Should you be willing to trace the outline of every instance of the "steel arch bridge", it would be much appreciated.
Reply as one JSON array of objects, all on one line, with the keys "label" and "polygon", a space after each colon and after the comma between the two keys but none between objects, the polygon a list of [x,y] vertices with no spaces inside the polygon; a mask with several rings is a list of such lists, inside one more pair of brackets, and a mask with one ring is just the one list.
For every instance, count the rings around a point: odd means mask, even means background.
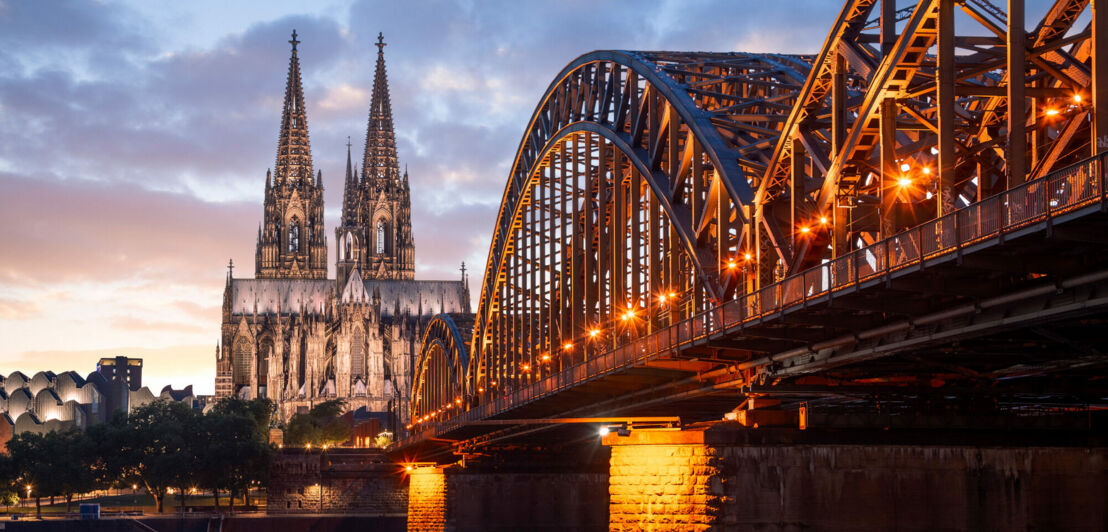
[{"label": "steel arch bridge", "polygon": [[[471,339],[463,341],[449,317],[437,318],[425,338],[412,397],[413,431],[438,433],[468,421],[487,419],[596,379],[606,379],[610,395],[633,395],[690,375],[735,389],[782,381],[782,361],[823,360],[842,344],[857,350],[869,333],[886,342],[877,325],[894,317],[922,323],[948,306],[963,302],[956,293],[903,310],[891,277],[955,255],[960,266],[965,246],[1053,220],[1103,197],[1099,139],[1108,129],[1108,90],[1100,73],[1107,73],[1104,28],[1089,13],[1088,1],[1057,0],[1030,32],[1008,30],[1028,27],[1019,1],[1011,14],[984,0],[922,0],[898,12],[893,1],[851,0],[845,4],[817,55],[596,51],[575,59],[557,75],[536,107],[517,151],[494,229]],[[872,302],[837,321],[832,311],[788,323],[786,312],[811,314],[830,304],[836,290],[862,290],[866,278],[883,275],[887,284],[864,294]],[[999,292],[1019,289],[1041,273],[1029,270],[991,281]],[[900,283],[927,299],[919,284],[942,282],[941,273]],[[951,283],[974,284],[964,268],[949,273]],[[889,370],[919,378],[926,371],[901,365]],[[1050,196],[1046,209],[1026,207],[1038,194]]]}]

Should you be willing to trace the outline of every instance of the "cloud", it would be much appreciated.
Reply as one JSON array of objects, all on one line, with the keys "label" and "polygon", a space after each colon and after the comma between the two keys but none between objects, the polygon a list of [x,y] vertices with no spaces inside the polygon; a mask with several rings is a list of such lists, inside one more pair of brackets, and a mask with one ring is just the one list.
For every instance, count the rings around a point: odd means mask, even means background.
[{"label": "cloud", "polygon": [[0,298],[0,319],[10,320],[25,319],[31,318],[41,314],[41,306],[37,303],[33,301],[28,301],[5,298]]},{"label": "cloud", "polygon": [[377,32],[383,32],[400,161],[410,169],[418,278],[457,279],[459,262],[466,260],[473,279],[480,279],[506,176],[534,107],[558,72],[577,56],[595,49],[817,52],[841,5],[819,0],[796,0],[790,3],[683,0],[520,2],[504,0],[484,2],[443,1],[389,2],[362,0],[307,6],[294,2],[183,4],[153,8],[143,0],[41,2],[0,0],[0,228],[0,294],[1,373],[13,369],[93,367],[98,356],[147,353],[149,374],[181,386],[185,375],[206,390],[212,373],[210,340],[217,336],[226,260],[234,258],[236,275],[250,276],[266,168],[272,167],[289,61],[289,32],[297,30],[314,166],[324,172],[327,235],[338,222],[348,135],[353,141],[354,160],[360,160],[375,64]]},{"label": "cloud", "polygon": [[252,254],[253,234],[261,210],[260,205],[241,203],[207,203],[185,194],[149,191],[135,185],[33,178],[0,174],[0,184],[6,192],[0,196],[0,226],[20,229],[0,232],[0,247],[21,252],[8,254],[0,266],[0,282],[39,285],[86,281],[104,282],[117,279],[144,280],[190,284],[220,282],[225,257],[237,257],[245,265]]},{"label": "cloud", "polygon": [[120,316],[110,320],[110,326],[120,330],[131,331],[170,331],[175,332],[198,333],[208,332],[204,326],[196,324],[184,323],[180,321],[156,320],[151,320],[130,316]]}]

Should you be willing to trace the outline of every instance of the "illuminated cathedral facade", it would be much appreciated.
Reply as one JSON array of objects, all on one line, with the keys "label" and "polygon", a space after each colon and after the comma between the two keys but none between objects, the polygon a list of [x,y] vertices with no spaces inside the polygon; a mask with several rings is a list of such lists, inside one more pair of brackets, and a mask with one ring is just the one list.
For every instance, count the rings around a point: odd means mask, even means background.
[{"label": "illuminated cathedral facade", "polygon": [[313,167],[295,31],[292,43],[275,170],[266,172],[263,221],[258,230],[254,278],[235,278],[229,265],[224,294],[220,345],[217,350],[216,397],[272,398],[282,421],[322,401],[344,399],[349,410],[362,408],[383,418],[386,426],[394,429],[407,424],[411,381],[424,325],[434,314],[471,312],[464,267],[461,280],[415,280],[410,187],[407,173],[399,169],[383,49],[383,37],[379,35],[375,75],[364,154],[359,169],[352,159],[349,142],[341,221],[336,229],[336,279],[327,278],[328,241],[324,223],[323,174]]}]

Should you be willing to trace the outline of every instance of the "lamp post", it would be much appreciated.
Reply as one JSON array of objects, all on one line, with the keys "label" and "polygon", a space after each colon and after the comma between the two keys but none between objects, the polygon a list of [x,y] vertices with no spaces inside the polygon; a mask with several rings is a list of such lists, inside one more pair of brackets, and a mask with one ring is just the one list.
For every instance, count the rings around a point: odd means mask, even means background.
[{"label": "lamp post", "polygon": [[322,473],[323,463],[325,458],[326,444],[324,444],[323,448],[323,452],[320,459],[318,471],[319,491],[319,511],[322,515],[323,511],[323,494]]},{"label": "lamp post", "polygon": [[137,484],[132,484],[132,488],[133,502],[134,510],[137,511]]}]

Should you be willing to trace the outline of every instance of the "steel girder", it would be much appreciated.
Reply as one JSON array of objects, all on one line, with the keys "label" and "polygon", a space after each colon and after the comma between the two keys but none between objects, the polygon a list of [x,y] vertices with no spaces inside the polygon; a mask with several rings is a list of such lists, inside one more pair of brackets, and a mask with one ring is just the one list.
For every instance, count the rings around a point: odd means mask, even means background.
[{"label": "steel girder", "polygon": [[[617,344],[637,331],[609,332],[620,309],[642,309],[645,329],[670,323],[768,283],[1079,160],[1096,149],[1091,130],[1108,129],[1108,112],[1096,112],[1091,103],[1108,97],[1094,93],[1095,31],[1076,27],[1090,0],[1057,0],[1031,32],[1007,30],[1024,27],[1021,8],[1010,16],[986,0],[923,0],[897,12],[891,0],[847,0],[817,56],[604,51],[579,56],[559,73],[536,107],[514,160],[492,237],[474,331],[466,388],[481,397],[541,378],[544,364],[579,361],[601,351],[601,343],[580,339],[594,325],[609,328],[603,341]],[[672,292],[680,301],[663,310],[649,298]],[[966,15],[955,28],[955,9]]]},{"label": "steel girder", "polygon": [[[880,2],[873,0],[847,1],[827,38],[775,148],[773,159],[756,191],[756,219],[764,229],[760,249],[777,249],[777,256],[764,257],[760,264],[762,282],[770,281],[769,269],[779,260],[785,273],[795,272],[951,210],[1082,159],[1091,153],[1088,117],[1092,110],[1091,31],[1073,26],[1086,10],[1088,0],[1058,0],[1023,40],[1023,32],[1009,32],[1006,12],[984,0],[923,0],[897,13],[882,11],[874,21],[867,21]],[[1030,98],[1017,115],[1010,115],[1008,100]],[[954,27],[955,7],[964,12],[969,23]]]},{"label": "steel girder", "polygon": [[538,377],[545,363],[559,363],[565,343],[580,343],[575,357],[589,356],[582,339],[588,328],[603,326],[620,310],[643,308],[651,321],[661,319],[651,301],[661,290],[679,292],[682,308],[669,313],[668,320],[731,298],[745,283],[726,266],[743,253],[743,228],[749,218],[757,179],[770,163],[771,151],[809,68],[810,56],[602,51],[587,54],[570,63],[555,79],[536,108],[513,164],[493,236],[478,311],[469,386],[480,393]]},{"label": "steel girder", "polygon": [[[433,317],[427,324],[422,338],[418,361],[415,370],[410,402],[410,415],[412,420],[429,415],[441,408],[462,408],[461,398],[468,396],[465,376],[469,363],[469,340],[450,314],[440,314]],[[463,323],[461,327],[466,328],[470,323]]]}]

